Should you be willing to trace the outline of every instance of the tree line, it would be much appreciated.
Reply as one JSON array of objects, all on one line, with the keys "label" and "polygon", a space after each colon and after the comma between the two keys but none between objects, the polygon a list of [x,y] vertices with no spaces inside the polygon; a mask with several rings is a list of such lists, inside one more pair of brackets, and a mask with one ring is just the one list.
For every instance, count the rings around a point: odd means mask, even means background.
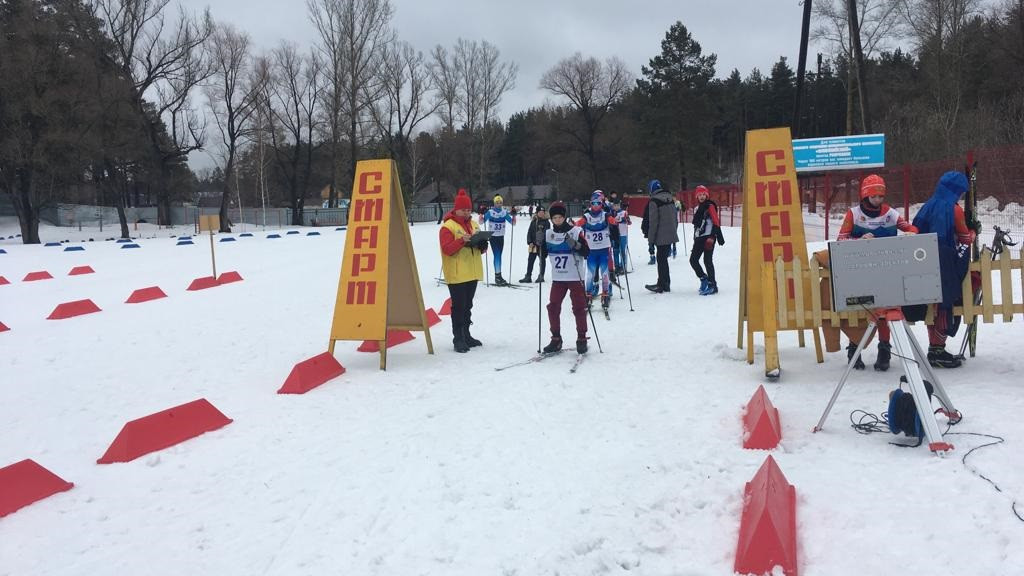
[{"label": "tree line", "polygon": [[[681,21],[668,27],[659,51],[636,74],[621,60],[574,53],[545,71],[539,85],[555,103],[500,116],[502,98],[515,86],[519,69],[486,40],[462,39],[423,53],[398,37],[391,24],[394,10],[388,0],[307,0],[306,9],[317,39],[308,50],[284,41],[272,49],[257,51],[246,33],[209,15],[176,10],[169,0],[0,0],[0,188],[15,205],[25,242],[38,242],[39,209],[60,201],[87,201],[118,208],[123,236],[129,235],[125,207],[155,203],[161,224],[169,223],[171,204],[194,200],[198,189],[219,191],[222,228],[227,232],[230,203],[291,207],[298,224],[304,202],[326,188],[330,206],[348,197],[358,159],[392,157],[399,165],[404,194],[432,185],[446,201],[453,187],[466,187],[479,199],[501,186],[551,184],[562,199],[586,197],[593,188],[634,192],[655,176],[674,188],[739,180],[745,130],[798,124],[797,137],[885,132],[890,164],[960,155],[968,147],[1024,143],[1024,0],[861,0],[857,8],[865,82],[859,86],[854,72],[848,0],[818,0],[814,5],[814,38],[823,51],[809,65],[797,119],[793,117],[797,82],[791,61],[781,56],[768,73],[734,70],[720,79],[716,54],[706,52]],[[200,178],[187,167],[188,154],[202,149],[216,157],[216,167]]]}]

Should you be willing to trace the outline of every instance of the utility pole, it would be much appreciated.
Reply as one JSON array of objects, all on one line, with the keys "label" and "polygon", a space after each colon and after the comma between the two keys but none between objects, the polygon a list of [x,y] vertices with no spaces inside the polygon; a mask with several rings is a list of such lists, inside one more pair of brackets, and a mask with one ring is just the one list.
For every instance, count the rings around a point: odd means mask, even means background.
[{"label": "utility pole", "polygon": [[860,34],[860,29],[856,4],[856,0],[848,0],[848,21],[856,78],[862,122],[862,133],[872,133],[870,111],[868,103],[868,89],[865,82],[864,63]]},{"label": "utility pole", "polygon": [[793,138],[799,138],[801,134],[800,130],[801,118],[801,101],[803,90],[805,73],[810,20],[811,18],[812,0],[803,0],[804,8],[803,13],[798,63],[797,80],[795,100],[792,118],[793,134]]}]

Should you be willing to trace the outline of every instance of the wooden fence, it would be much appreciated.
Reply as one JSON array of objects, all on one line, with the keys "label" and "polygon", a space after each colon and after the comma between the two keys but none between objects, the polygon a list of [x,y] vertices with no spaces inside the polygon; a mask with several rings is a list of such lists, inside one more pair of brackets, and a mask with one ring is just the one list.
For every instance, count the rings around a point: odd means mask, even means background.
[{"label": "wooden fence", "polygon": [[[762,268],[762,288],[765,299],[765,319],[775,316],[775,322],[766,322],[766,326],[773,323],[779,330],[799,330],[800,346],[804,346],[803,329],[813,330],[817,361],[824,362],[818,328],[826,332],[826,346],[829,351],[838,351],[838,333],[840,328],[865,328],[872,315],[868,310],[840,312],[831,310],[831,271],[821,263],[824,258],[812,257],[806,265],[797,260],[787,264],[780,259],[772,265]],[[1015,276],[1024,287],[1024,260],[1019,252],[1015,257],[1008,250],[1002,252],[995,261],[989,249],[985,248],[978,260],[970,264],[969,272],[963,283],[963,305],[954,307],[953,313],[968,323],[978,315],[983,323],[993,323],[998,316],[1004,322],[1011,322],[1015,314],[1024,314],[1024,302],[1014,301],[1013,281]],[[975,306],[971,281],[971,275],[981,276],[981,302]],[[934,307],[929,305],[925,323],[932,324],[934,316]],[[999,292],[994,294],[993,287],[997,281],[994,277],[998,273]]]}]

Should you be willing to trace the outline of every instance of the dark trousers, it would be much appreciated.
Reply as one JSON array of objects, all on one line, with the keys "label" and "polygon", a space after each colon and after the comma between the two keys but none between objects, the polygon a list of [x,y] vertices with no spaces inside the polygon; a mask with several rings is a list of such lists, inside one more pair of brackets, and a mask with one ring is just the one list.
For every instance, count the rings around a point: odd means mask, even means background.
[{"label": "dark trousers", "polygon": [[546,266],[546,251],[542,249],[538,251],[533,251],[529,253],[527,266],[526,277],[532,277],[535,260],[540,258],[539,271],[539,275],[542,276],[545,274]]},{"label": "dark trousers", "polygon": [[452,303],[451,316],[453,334],[457,340],[462,337],[462,330],[469,327],[471,320],[471,311],[478,281],[473,280],[466,282],[447,285],[450,293]]},{"label": "dark trousers", "polygon": [[658,275],[657,284],[663,288],[670,288],[670,277],[668,260],[671,250],[671,244],[661,245],[656,246],[656,256]]},{"label": "dark trousers", "polygon": [[[715,271],[713,261],[714,243],[712,238],[712,243],[711,248],[706,248],[706,241],[708,237],[695,239],[689,261],[698,278],[702,279],[707,277],[711,283],[715,283]],[[706,272],[701,267],[699,261],[703,254],[703,261]]]},{"label": "dark trousers", "polygon": [[551,282],[549,301],[547,307],[549,323],[552,336],[561,337],[560,326],[560,313],[565,294],[569,293],[573,313],[575,320],[577,335],[577,340],[586,338],[587,329],[586,298],[585,292],[582,282],[573,281],[567,282],[557,282]]}]

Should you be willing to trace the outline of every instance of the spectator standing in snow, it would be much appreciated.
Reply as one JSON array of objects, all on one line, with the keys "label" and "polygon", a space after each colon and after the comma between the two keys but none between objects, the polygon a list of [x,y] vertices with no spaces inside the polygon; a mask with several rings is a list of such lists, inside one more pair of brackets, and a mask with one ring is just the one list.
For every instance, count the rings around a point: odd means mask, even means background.
[{"label": "spectator standing in snow", "polygon": [[650,181],[648,188],[650,195],[649,208],[648,241],[655,246],[658,272],[658,278],[656,283],[644,286],[649,290],[656,293],[669,292],[671,281],[668,263],[668,259],[672,244],[678,241],[678,219],[674,200],[671,194],[663,188],[660,181],[655,179]]},{"label": "spectator standing in snow", "polygon": [[450,294],[452,305],[451,317],[455,352],[463,353],[468,352],[470,348],[482,345],[480,341],[470,335],[471,311],[478,282],[483,278],[482,254],[486,251],[487,244],[485,240],[477,244],[470,244],[470,237],[479,230],[479,226],[472,220],[472,203],[465,190],[460,189],[454,203],[454,208],[444,218],[439,234],[443,275]]},{"label": "spectator standing in snow", "polygon": [[537,278],[538,283],[545,281],[544,280],[546,265],[546,258],[545,243],[542,241],[538,242],[538,238],[543,239],[543,233],[551,227],[547,213],[543,206],[537,206],[530,223],[527,234],[527,241],[529,254],[528,257],[527,270],[524,277],[518,281],[521,283],[531,283],[533,270],[535,261],[539,258],[539,274]]}]

